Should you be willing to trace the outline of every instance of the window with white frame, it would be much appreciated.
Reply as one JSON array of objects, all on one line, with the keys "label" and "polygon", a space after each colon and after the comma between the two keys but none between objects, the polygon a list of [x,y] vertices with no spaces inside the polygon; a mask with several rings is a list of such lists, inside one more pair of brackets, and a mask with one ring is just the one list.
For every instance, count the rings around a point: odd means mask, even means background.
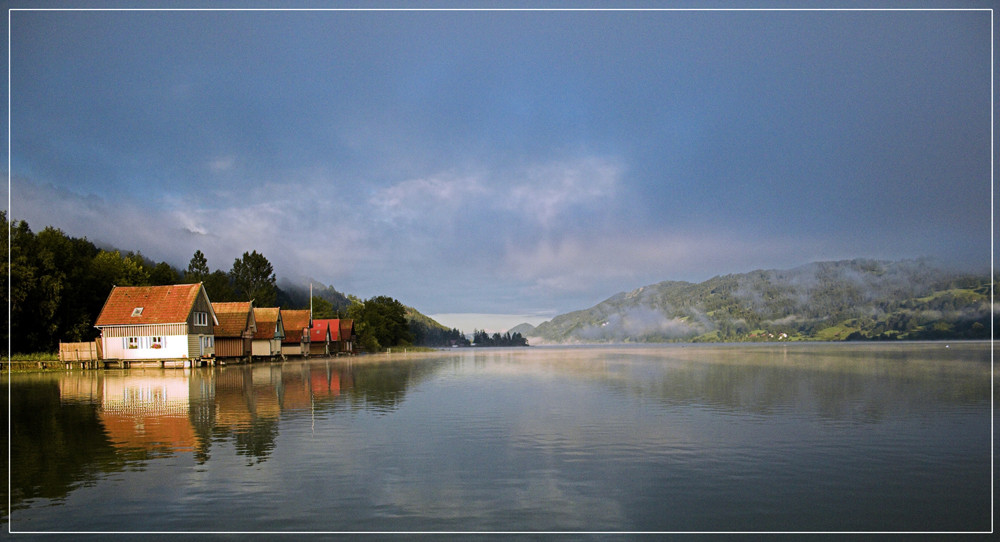
[{"label": "window with white frame", "polygon": [[163,337],[159,336],[152,336],[151,339],[151,348],[155,349],[159,349],[163,348]]},{"label": "window with white frame", "polygon": [[208,326],[208,313],[204,312],[194,312],[194,324],[198,326]]},{"label": "window with white frame", "polygon": [[126,349],[139,349],[139,337],[126,337]]}]

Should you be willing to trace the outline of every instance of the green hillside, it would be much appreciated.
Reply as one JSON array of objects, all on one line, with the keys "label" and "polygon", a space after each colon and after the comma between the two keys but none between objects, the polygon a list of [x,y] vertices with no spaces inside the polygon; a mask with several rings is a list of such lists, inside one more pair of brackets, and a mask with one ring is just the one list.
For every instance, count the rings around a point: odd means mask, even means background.
[{"label": "green hillside", "polygon": [[788,270],[765,270],[715,277],[701,283],[667,281],[616,295],[591,308],[562,315],[538,326],[531,335],[547,342],[651,342],[696,341],[847,340],[985,339],[990,337],[990,278],[986,275],[963,274],[936,267],[923,260],[892,262],[867,260],[814,263]]},{"label": "green hillside", "polygon": [[458,329],[450,329],[431,318],[421,313],[412,307],[406,306],[406,320],[415,345],[436,347],[443,346],[459,345],[464,346],[469,342]]}]

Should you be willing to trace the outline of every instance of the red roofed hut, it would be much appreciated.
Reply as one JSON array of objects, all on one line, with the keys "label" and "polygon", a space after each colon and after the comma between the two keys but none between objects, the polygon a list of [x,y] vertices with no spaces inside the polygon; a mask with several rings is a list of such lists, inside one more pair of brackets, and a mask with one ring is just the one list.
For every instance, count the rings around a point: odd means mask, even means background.
[{"label": "red roofed hut", "polygon": [[107,360],[121,360],[126,363],[133,360],[178,361],[210,359],[214,357],[214,327],[219,323],[204,287],[200,283],[157,286],[113,287],[94,326],[100,330],[103,358]]},{"label": "red roofed hut", "polygon": [[211,303],[215,312],[219,323],[214,329],[215,339],[215,350],[217,358],[246,358],[248,361],[252,353],[251,342],[256,331],[256,324],[252,302],[226,302],[224,303]]},{"label": "red roofed hut", "polygon": [[311,312],[307,309],[302,310],[282,310],[281,314],[285,329],[285,335],[281,344],[281,352],[283,356],[287,356],[292,355],[297,356],[301,355],[306,357],[309,353],[309,328],[311,328]]},{"label": "red roofed hut", "polygon": [[284,337],[284,327],[282,317],[282,311],[278,308],[254,308],[253,312],[257,328],[252,341],[252,356],[267,357],[273,359],[282,355],[281,344]]},{"label": "red roofed hut", "polygon": [[340,346],[340,332],[342,319],[317,319],[313,321],[313,326],[310,330],[310,353],[313,355],[335,355],[339,352]]}]

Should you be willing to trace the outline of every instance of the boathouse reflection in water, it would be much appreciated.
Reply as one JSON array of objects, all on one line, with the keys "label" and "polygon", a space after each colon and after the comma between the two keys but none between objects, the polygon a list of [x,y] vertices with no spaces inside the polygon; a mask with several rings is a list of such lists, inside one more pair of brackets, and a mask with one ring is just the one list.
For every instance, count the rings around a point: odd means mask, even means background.
[{"label": "boathouse reflection in water", "polygon": [[138,369],[118,371],[94,371],[19,376],[12,388],[12,465],[12,497],[14,509],[23,508],[31,499],[61,499],[74,489],[107,474],[121,471],[151,459],[190,451],[199,464],[210,460],[213,443],[228,441],[251,464],[266,461],[276,444],[279,416],[304,412],[361,409],[384,413],[395,409],[403,398],[410,379],[423,372],[405,364],[356,364],[346,360],[280,363],[196,369]]}]

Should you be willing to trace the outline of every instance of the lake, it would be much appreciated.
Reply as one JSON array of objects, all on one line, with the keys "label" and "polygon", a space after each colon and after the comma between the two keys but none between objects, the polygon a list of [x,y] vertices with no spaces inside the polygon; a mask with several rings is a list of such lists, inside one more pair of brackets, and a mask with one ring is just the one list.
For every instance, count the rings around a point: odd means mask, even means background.
[{"label": "lake", "polygon": [[3,514],[3,530],[17,532],[452,532],[456,531],[531,532],[861,532],[990,531],[992,526],[991,345],[987,343],[697,345],[476,349],[188,369],[141,369],[15,374],[2,382],[10,391],[10,464],[12,509]]}]

